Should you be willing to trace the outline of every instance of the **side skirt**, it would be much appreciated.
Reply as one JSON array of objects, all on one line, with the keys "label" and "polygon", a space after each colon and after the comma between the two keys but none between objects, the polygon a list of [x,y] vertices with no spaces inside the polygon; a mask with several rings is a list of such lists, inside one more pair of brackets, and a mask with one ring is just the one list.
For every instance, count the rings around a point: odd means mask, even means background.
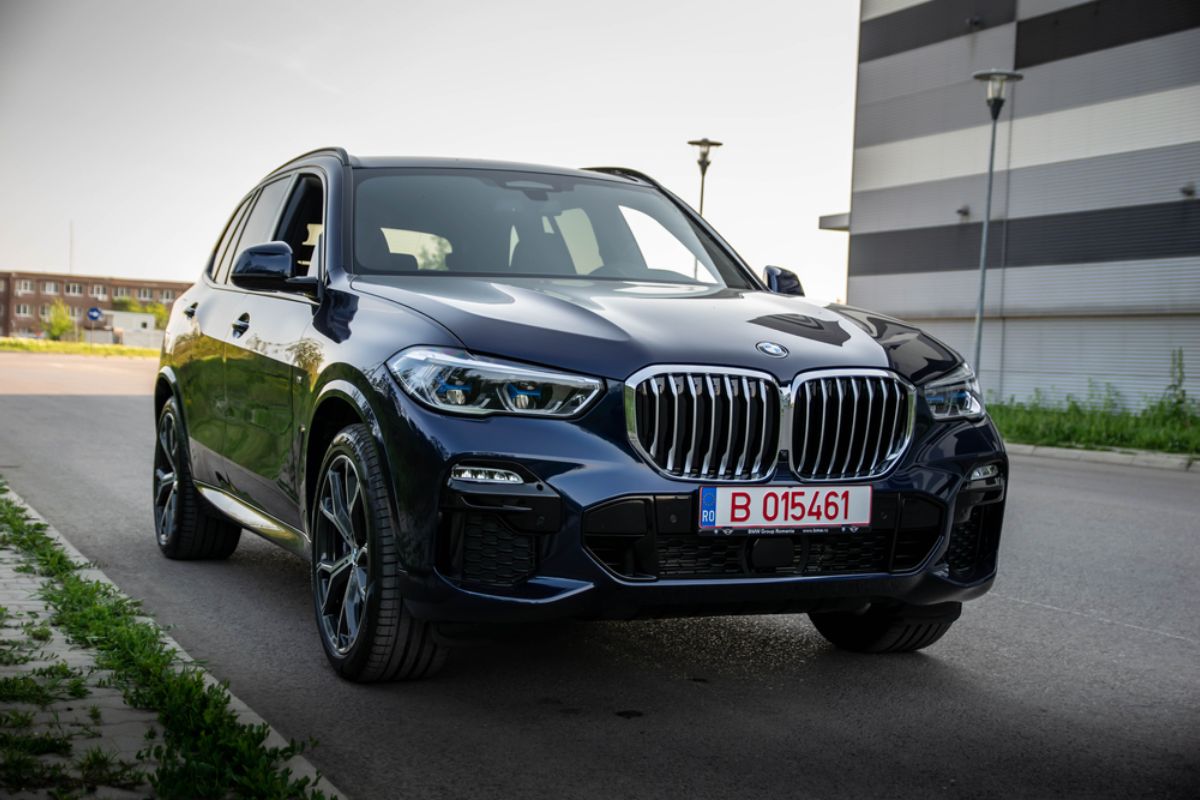
[{"label": "side skirt", "polygon": [[205,500],[230,519],[277,545],[307,560],[311,557],[310,539],[302,532],[261,512],[225,491],[209,485],[196,482],[195,486]]}]

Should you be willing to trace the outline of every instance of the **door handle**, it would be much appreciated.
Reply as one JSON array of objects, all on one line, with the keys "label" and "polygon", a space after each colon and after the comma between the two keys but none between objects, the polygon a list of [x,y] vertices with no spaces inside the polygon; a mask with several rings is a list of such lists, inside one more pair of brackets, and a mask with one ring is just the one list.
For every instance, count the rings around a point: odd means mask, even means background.
[{"label": "door handle", "polygon": [[184,316],[190,319],[194,319],[198,305],[198,302],[194,302],[186,307],[183,312]]},{"label": "door handle", "polygon": [[232,323],[233,337],[237,338],[244,334],[250,325],[250,318],[248,313],[244,313],[236,320]]}]

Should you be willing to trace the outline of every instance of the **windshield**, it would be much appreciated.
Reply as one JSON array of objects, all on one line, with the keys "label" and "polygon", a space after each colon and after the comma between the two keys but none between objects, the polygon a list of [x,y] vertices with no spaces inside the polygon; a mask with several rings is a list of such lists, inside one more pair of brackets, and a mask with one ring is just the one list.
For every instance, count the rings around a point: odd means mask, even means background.
[{"label": "windshield", "polygon": [[749,287],[746,278],[717,245],[667,198],[654,189],[603,179],[528,172],[424,168],[420,169],[358,169],[355,173],[354,261],[361,274],[541,277],[647,281]]}]

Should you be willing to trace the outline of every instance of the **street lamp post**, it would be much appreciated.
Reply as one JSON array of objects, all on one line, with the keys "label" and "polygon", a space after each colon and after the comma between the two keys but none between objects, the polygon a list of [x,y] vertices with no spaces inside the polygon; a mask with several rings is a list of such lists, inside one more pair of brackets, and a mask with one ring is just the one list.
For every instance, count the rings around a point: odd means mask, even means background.
[{"label": "street lamp post", "polygon": [[985,210],[982,227],[979,266],[979,289],[974,332],[974,355],[973,364],[977,377],[980,371],[982,331],[985,297],[987,254],[992,202],[994,170],[994,161],[998,119],[1005,100],[1006,83],[1020,81],[1024,76],[1018,72],[993,69],[976,72],[972,75],[974,79],[987,82],[986,100],[992,119],[989,151]]},{"label": "street lamp post", "polygon": [[709,157],[710,149],[722,146],[722,142],[710,140],[706,137],[698,140],[690,140],[688,144],[700,148],[700,154],[697,162],[700,168],[700,173],[701,177],[700,184],[699,211],[700,215],[703,216],[704,204],[704,198],[705,178],[708,166],[711,163]]}]

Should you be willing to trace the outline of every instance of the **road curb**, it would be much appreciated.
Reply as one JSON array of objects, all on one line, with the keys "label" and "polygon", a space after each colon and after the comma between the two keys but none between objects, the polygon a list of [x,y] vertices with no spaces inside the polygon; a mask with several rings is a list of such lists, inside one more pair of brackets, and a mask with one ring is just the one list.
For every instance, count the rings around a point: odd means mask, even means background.
[{"label": "road curb", "polygon": [[[29,518],[44,525],[46,535],[53,539],[74,562],[84,565],[77,573],[82,578],[107,584],[123,596],[128,596],[101,570],[59,532],[39,513],[7,484],[3,496],[22,508]],[[285,748],[289,743],[277,730],[226,687],[230,699],[229,706],[241,723],[254,726],[267,725],[269,733],[264,744],[269,747]],[[313,788],[332,796],[347,798],[346,794],[335,787],[302,755],[297,755],[283,764],[298,778],[310,778]],[[146,619],[159,628],[165,644],[179,655],[181,661],[199,669],[207,685],[221,685],[219,681],[205,669],[176,641],[152,619]]]},{"label": "road curb", "polygon": [[1165,453],[1150,451],[1122,450],[1091,450],[1023,444],[1005,444],[1008,454],[1032,456],[1051,459],[1132,466],[1178,471],[1184,471],[1200,475],[1200,460],[1187,455]]}]

